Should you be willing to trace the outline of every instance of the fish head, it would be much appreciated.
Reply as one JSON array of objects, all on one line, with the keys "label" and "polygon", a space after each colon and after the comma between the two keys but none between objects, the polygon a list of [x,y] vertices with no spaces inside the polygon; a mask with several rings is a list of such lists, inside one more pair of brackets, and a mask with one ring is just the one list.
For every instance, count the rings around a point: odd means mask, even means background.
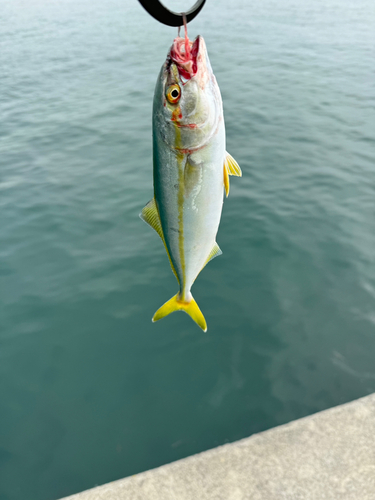
[{"label": "fish head", "polygon": [[198,36],[193,43],[186,38],[176,38],[168,54],[167,59],[162,68],[155,92],[154,112],[164,140],[171,148],[183,151],[195,150],[203,147],[217,130],[219,122],[223,116],[221,95],[209,61],[205,42],[202,36]]}]

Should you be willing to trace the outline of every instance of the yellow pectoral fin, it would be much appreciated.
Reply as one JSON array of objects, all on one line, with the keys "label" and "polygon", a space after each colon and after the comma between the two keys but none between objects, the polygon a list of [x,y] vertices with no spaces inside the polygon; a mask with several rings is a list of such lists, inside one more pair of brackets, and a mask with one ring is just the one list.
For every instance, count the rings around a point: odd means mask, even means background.
[{"label": "yellow pectoral fin", "polygon": [[224,164],[227,168],[228,174],[230,175],[242,177],[242,173],[241,169],[235,159],[227,152],[226,151],[226,156],[224,162]]},{"label": "yellow pectoral fin", "polygon": [[198,325],[203,331],[207,332],[207,325],[205,319],[196,302],[193,298],[188,302],[184,302],[179,300],[179,293],[173,297],[157,310],[152,319],[153,323],[163,318],[173,312],[181,310],[187,313]]},{"label": "yellow pectoral fin", "polygon": [[162,240],[164,244],[169,260],[172,270],[175,275],[178,282],[179,282],[179,277],[178,279],[177,273],[172,262],[169,252],[166,245],[162,227],[158,210],[156,204],[154,197],[149,203],[145,206],[140,214],[140,218],[154,229],[158,234]]},{"label": "yellow pectoral fin", "polygon": [[225,162],[223,167],[224,173],[224,185],[225,189],[226,197],[228,197],[229,193],[230,186],[228,170],[226,164]]}]

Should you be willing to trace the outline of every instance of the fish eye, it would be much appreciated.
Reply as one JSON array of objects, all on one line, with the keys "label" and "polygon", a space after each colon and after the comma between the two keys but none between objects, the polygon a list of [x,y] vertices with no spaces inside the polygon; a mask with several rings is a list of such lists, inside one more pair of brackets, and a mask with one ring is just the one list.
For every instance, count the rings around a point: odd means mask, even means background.
[{"label": "fish eye", "polygon": [[180,88],[178,84],[174,84],[169,87],[168,88],[166,92],[166,97],[171,104],[173,104],[177,103],[180,98],[181,94],[181,92]]}]

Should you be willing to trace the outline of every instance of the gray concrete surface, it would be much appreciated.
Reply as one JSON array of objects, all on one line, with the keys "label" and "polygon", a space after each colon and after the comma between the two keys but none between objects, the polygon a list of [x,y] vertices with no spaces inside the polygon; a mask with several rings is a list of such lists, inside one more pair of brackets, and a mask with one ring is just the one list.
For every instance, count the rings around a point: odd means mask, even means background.
[{"label": "gray concrete surface", "polygon": [[234,443],[222,446],[152,470],[98,487],[66,498],[70,500],[269,500],[375,500],[375,394],[252,436]]}]

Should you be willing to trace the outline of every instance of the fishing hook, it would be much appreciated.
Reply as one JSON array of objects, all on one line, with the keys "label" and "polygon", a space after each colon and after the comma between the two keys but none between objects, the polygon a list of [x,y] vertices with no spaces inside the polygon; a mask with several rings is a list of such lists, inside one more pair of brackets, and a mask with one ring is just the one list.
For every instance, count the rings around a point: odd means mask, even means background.
[{"label": "fishing hook", "polygon": [[141,4],[148,13],[157,20],[162,23],[169,26],[178,27],[184,25],[184,16],[186,16],[186,23],[187,23],[194,19],[204,6],[206,0],[199,0],[195,3],[191,9],[184,13],[176,13],[172,11],[167,8],[158,0],[138,0]]}]

